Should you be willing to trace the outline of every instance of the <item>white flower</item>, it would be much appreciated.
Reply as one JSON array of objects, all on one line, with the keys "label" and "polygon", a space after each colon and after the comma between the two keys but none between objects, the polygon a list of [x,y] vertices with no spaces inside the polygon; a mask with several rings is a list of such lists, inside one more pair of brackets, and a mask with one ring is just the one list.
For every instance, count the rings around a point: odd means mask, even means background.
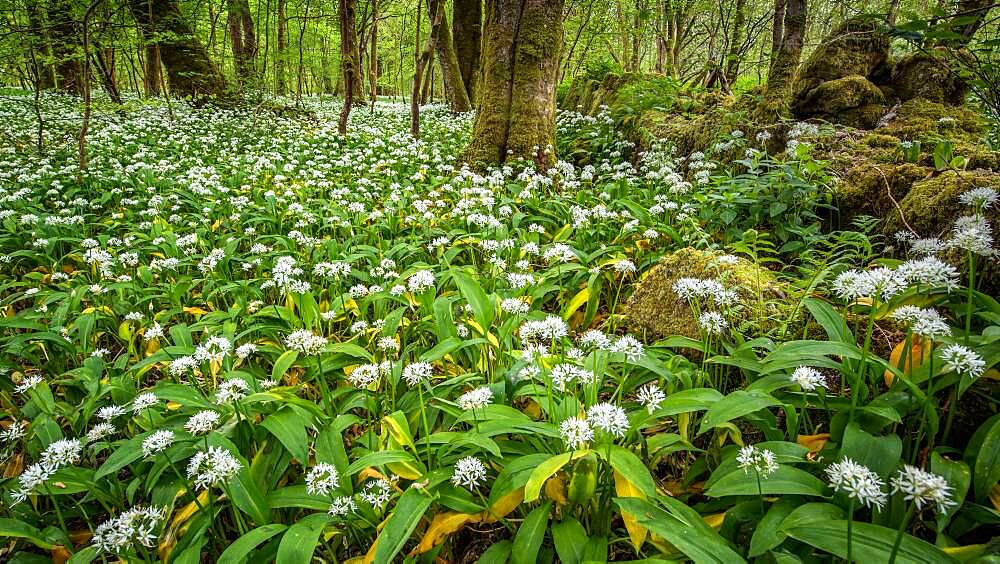
[{"label": "white flower", "polygon": [[637,401],[644,406],[649,414],[652,414],[666,398],[666,394],[654,383],[650,383],[639,389],[637,393]]},{"label": "white flower", "polygon": [[304,329],[293,332],[285,337],[285,345],[289,350],[293,350],[306,355],[315,355],[320,353],[327,343],[327,338],[315,334],[309,330]]},{"label": "white flower", "polygon": [[416,362],[408,365],[403,368],[401,376],[409,386],[417,386],[423,381],[429,380],[433,374],[433,368],[431,364],[427,362]]},{"label": "white flower", "polygon": [[331,491],[339,486],[339,475],[336,469],[332,464],[326,463],[320,463],[309,470],[305,478],[307,492],[311,495],[320,495],[324,496],[328,495]]},{"label": "white flower", "polygon": [[825,471],[832,487],[835,492],[841,492],[869,507],[875,506],[881,511],[888,497],[883,490],[885,484],[875,473],[868,468],[855,462],[849,458],[845,458],[841,461],[831,464]]},{"label": "white flower", "polygon": [[587,419],[591,426],[619,438],[624,437],[629,428],[629,421],[626,412],[620,407],[607,403],[599,403],[590,407],[587,412]]},{"label": "white flower", "polygon": [[818,370],[811,367],[805,366],[800,366],[795,370],[791,376],[792,382],[799,385],[805,391],[812,391],[820,387],[825,388],[829,388],[826,379]]},{"label": "white flower", "polygon": [[82,442],[76,439],[62,439],[54,442],[47,446],[41,455],[39,463],[49,472],[53,472],[65,466],[73,464],[79,461],[83,447]]},{"label": "white flower", "polygon": [[637,269],[636,265],[631,261],[626,259],[622,259],[614,263],[614,268],[618,273],[628,274],[635,273]]},{"label": "white flower", "polygon": [[572,364],[562,363],[554,366],[551,370],[551,376],[554,389],[561,392],[565,391],[568,384],[574,381],[584,383],[590,382],[594,374],[580,367]]},{"label": "white flower", "polygon": [[193,435],[200,435],[208,433],[215,429],[219,421],[220,417],[219,413],[209,410],[203,410],[190,417],[184,425],[184,429]]},{"label": "white flower", "polygon": [[328,512],[331,516],[342,517],[358,509],[352,497],[346,496],[340,496],[333,499],[329,507]]},{"label": "white flower", "polygon": [[741,448],[737,456],[737,461],[740,467],[747,473],[752,469],[762,478],[766,478],[778,469],[778,465],[774,453],[766,449],[761,449],[753,445],[749,445]]},{"label": "white flower", "polygon": [[996,250],[992,246],[992,228],[986,219],[978,216],[967,216],[956,219],[949,241],[949,246],[975,254],[986,256],[992,256],[996,254]]},{"label": "white flower", "polygon": [[221,383],[216,393],[216,403],[219,404],[231,403],[243,398],[249,393],[250,389],[248,384],[240,378],[231,378]]},{"label": "white flower", "polygon": [[530,305],[521,299],[515,298],[510,298],[502,300],[501,304],[501,310],[506,313],[513,314],[526,314],[530,309]]},{"label": "white flower", "polygon": [[466,411],[484,407],[490,403],[493,395],[491,389],[487,386],[483,386],[462,394],[457,401],[460,408]]},{"label": "white flower", "polygon": [[158,430],[149,435],[142,443],[142,448],[143,456],[147,458],[155,455],[167,449],[174,441],[174,433],[169,430]]},{"label": "white flower", "polygon": [[918,260],[910,260],[900,264],[896,271],[899,276],[906,280],[907,285],[917,285],[935,287],[942,287],[950,292],[958,287],[959,274],[956,268],[933,256],[928,256]]},{"label": "white flower", "polygon": [[914,501],[918,509],[922,509],[925,504],[935,504],[939,511],[943,513],[947,511],[950,506],[957,505],[951,498],[951,487],[943,477],[906,464],[891,481],[893,494],[898,493],[904,493],[904,499]]},{"label": "white flower", "polygon": [[232,453],[225,449],[212,446],[206,451],[199,451],[190,460],[187,469],[188,478],[192,480],[197,489],[203,489],[226,482],[238,473],[243,466]]},{"label": "white flower", "polygon": [[986,368],[986,363],[982,356],[967,347],[957,344],[953,344],[946,347],[941,351],[940,356],[944,362],[947,370],[975,379],[982,375]]},{"label": "white flower", "polygon": [[907,287],[910,283],[904,276],[891,269],[884,267],[866,271],[852,270],[844,271],[836,277],[832,285],[832,289],[837,296],[847,301],[854,301],[862,297],[879,298],[886,301]]},{"label": "white flower", "polygon": [[947,249],[947,246],[944,242],[937,238],[924,238],[922,239],[914,239],[910,241],[910,251],[914,254],[919,256],[934,255]]},{"label": "white flower", "polygon": [[576,449],[586,445],[590,441],[594,439],[594,433],[588,421],[583,418],[573,417],[563,421],[560,425],[560,433],[563,441],[572,449]]},{"label": "white flower", "polygon": [[699,325],[704,332],[709,335],[721,334],[727,329],[729,325],[725,318],[720,313],[712,311],[704,312],[699,316],[698,321]]},{"label": "white flower", "polygon": [[110,406],[105,406],[97,410],[96,415],[99,418],[105,421],[109,421],[125,414],[126,410],[124,407],[116,405],[108,405]]},{"label": "white flower", "polygon": [[374,507],[381,508],[387,503],[392,496],[392,485],[388,480],[382,479],[379,479],[366,482],[361,492],[358,494],[361,500],[366,502]]},{"label": "white flower", "polygon": [[456,486],[464,486],[472,490],[485,480],[487,472],[486,466],[477,458],[470,456],[458,460],[455,465],[453,475],[451,479],[452,483]]},{"label": "white flower", "polygon": [[86,442],[89,444],[100,440],[115,433],[116,429],[112,424],[105,422],[97,424],[89,430],[86,436]]},{"label": "white flower", "polygon": [[349,382],[356,387],[361,388],[367,388],[378,380],[380,373],[379,366],[374,364],[363,364],[356,367],[347,377]]},{"label": "white flower", "polygon": [[258,350],[257,345],[252,343],[246,343],[236,348],[236,356],[241,360],[245,359]]},{"label": "white flower", "polygon": [[165,509],[155,507],[137,506],[101,524],[95,529],[92,543],[100,552],[117,554],[129,549],[136,543],[148,548],[156,547],[157,536],[154,532],[166,515]]},{"label": "white flower", "polygon": [[24,501],[33,490],[47,481],[55,471],[54,469],[48,469],[41,463],[36,463],[26,468],[18,478],[19,489],[12,494],[15,504]]},{"label": "white flower", "polygon": [[996,189],[988,187],[978,187],[967,191],[960,195],[959,199],[962,204],[981,210],[993,206],[1000,199],[1000,195]]},{"label": "white flower", "polygon": [[434,288],[436,282],[434,275],[430,270],[419,270],[410,276],[407,281],[407,285],[410,291],[414,293],[420,293],[429,289]]},{"label": "white flower", "polygon": [[559,315],[550,315],[542,320],[533,320],[525,321],[518,330],[523,341],[538,341],[549,342],[568,335],[568,327]]},{"label": "white flower", "polygon": [[138,415],[143,410],[155,406],[159,401],[155,394],[151,392],[148,392],[141,394],[134,399],[131,408],[134,415]]},{"label": "white flower", "polygon": [[913,333],[925,338],[934,340],[951,334],[951,329],[941,315],[935,310],[931,308],[921,308],[910,305],[898,307],[890,316],[894,319],[907,323]]},{"label": "white flower", "polygon": [[611,340],[606,334],[599,330],[591,329],[582,334],[578,340],[580,346],[585,349],[592,350],[610,350],[611,346]]},{"label": "white flower", "polygon": [[7,443],[11,443],[16,441],[25,436],[26,432],[25,427],[19,421],[13,420],[11,424],[0,432],[0,441]]},{"label": "white flower", "polygon": [[194,354],[194,358],[200,362],[220,362],[232,351],[233,345],[227,338],[219,336],[212,336],[204,343],[197,347]]},{"label": "white flower", "polygon": [[627,360],[634,363],[639,361],[644,354],[644,347],[640,341],[631,335],[626,335],[619,338],[610,348],[611,352],[616,352],[624,354]]},{"label": "white flower", "polygon": [[21,394],[22,394],[35,387],[43,381],[42,375],[34,374],[25,376],[15,387],[15,392]]}]

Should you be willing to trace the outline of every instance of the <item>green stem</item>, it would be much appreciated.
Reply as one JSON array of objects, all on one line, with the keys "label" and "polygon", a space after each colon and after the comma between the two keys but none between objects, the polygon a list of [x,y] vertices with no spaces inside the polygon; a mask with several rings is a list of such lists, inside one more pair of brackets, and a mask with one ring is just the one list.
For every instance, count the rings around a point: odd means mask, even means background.
[{"label": "green stem", "polygon": [[965,321],[965,345],[968,346],[971,338],[971,332],[973,309],[973,295],[976,281],[975,274],[975,255],[971,251],[967,253],[969,265],[969,282],[967,290],[966,318]]},{"label": "green stem", "polygon": [[914,513],[916,508],[915,504],[911,504],[900,525],[893,545],[888,564],[894,564],[905,531]]},{"label": "green stem", "polygon": [[866,376],[868,355],[870,350],[873,330],[874,328],[874,302],[869,311],[868,321],[864,344],[860,360],[859,368],[851,391],[852,396],[848,424],[853,423],[856,408],[862,385],[864,385]]},{"label": "green stem", "polygon": [[[65,523],[63,515],[54,495],[49,491],[49,496],[51,500],[57,516],[59,522],[62,530],[66,535],[68,540],[69,536],[69,530]],[[72,543],[67,543],[71,546],[66,547],[68,551],[72,553],[73,551]]]},{"label": "green stem", "polygon": [[847,555],[846,562],[849,564],[853,562],[852,555],[852,543],[853,521],[853,514],[855,505],[854,498],[850,499],[847,516],[848,517],[847,530]]}]

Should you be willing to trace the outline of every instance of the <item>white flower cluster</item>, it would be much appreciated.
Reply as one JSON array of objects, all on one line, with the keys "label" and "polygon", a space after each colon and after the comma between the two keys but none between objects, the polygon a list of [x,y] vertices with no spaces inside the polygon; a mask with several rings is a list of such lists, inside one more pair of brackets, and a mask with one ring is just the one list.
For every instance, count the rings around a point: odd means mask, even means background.
[{"label": "white flower cluster", "polygon": [[945,513],[951,507],[958,504],[951,498],[951,487],[945,478],[910,465],[905,465],[891,481],[893,494],[902,493],[905,500],[914,502],[918,509],[923,509],[924,505],[935,505],[940,512]]},{"label": "white flower cluster", "polygon": [[832,487],[835,492],[842,492],[861,503],[867,507],[875,507],[881,511],[887,499],[887,495],[884,491],[885,483],[873,471],[849,458],[845,458],[832,464],[825,471]]},{"label": "white flower cluster", "polygon": [[119,554],[132,548],[137,544],[149,548],[156,546],[157,536],[155,532],[159,525],[164,519],[166,515],[164,508],[154,507],[136,506],[101,524],[95,529],[92,541],[93,546],[102,553]]},{"label": "white flower cluster", "polygon": [[748,473],[752,470],[756,472],[759,477],[765,478],[776,472],[779,466],[773,452],[769,450],[759,448],[754,445],[748,445],[740,449],[736,459],[739,467]]}]

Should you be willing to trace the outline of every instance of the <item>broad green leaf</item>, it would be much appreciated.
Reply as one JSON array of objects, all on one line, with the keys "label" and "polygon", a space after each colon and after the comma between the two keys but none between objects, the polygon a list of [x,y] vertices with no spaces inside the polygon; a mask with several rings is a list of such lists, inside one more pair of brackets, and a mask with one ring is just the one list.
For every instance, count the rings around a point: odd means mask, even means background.
[{"label": "broad green leaf", "polygon": [[[788,536],[840,558],[847,558],[847,520],[819,520],[810,523],[782,529]],[[883,563],[888,561],[896,535],[895,530],[877,525],[861,522],[855,522],[852,527],[852,558],[859,562]],[[936,547],[908,534],[904,534],[895,562],[901,564],[956,563],[955,559]]]},{"label": "broad green leaf", "polygon": [[551,502],[545,502],[544,504],[536,508],[529,513],[516,532],[511,550],[510,564],[535,564],[539,549],[544,539],[551,508]]},{"label": "broad green leaf", "polygon": [[276,558],[276,564],[308,564],[311,560],[319,541],[320,534],[325,526],[332,518],[327,513],[317,513],[305,516],[297,521],[286,530],[280,541]]},{"label": "broad green leaf", "polygon": [[580,451],[568,452],[552,456],[547,460],[538,465],[531,473],[525,485],[525,501],[530,502],[536,500],[546,480],[547,480],[560,469],[571,461],[571,455],[573,459],[581,458],[590,453],[589,449]]},{"label": "broad green leaf", "polygon": [[778,530],[785,518],[801,503],[799,499],[792,497],[783,497],[769,507],[766,513],[755,528],[751,538],[749,556],[754,557],[759,556],[777,547],[784,541],[786,536]]},{"label": "broad green leaf", "polygon": [[711,406],[703,419],[699,428],[699,434],[704,433],[720,425],[770,406],[780,405],[780,402],[769,394],[753,391],[738,390],[729,394]]},{"label": "broad green leaf", "polygon": [[977,500],[985,500],[989,492],[1000,480],[1000,419],[996,419],[987,431],[977,453],[973,472],[975,496]]},{"label": "broad green leaf", "polygon": [[494,305],[477,280],[462,270],[452,268],[451,272],[453,279],[462,295],[471,306],[476,321],[485,332],[489,332],[493,322],[494,310]]},{"label": "broad green leaf", "polygon": [[34,527],[21,521],[5,518],[0,518],[0,537],[21,538],[44,550],[49,550],[55,546],[51,543],[43,540],[41,531]]},{"label": "broad green leaf", "polygon": [[776,471],[766,477],[761,477],[758,491],[758,481],[754,470],[747,473],[740,469],[734,471],[722,477],[705,492],[709,497],[720,497],[736,495],[743,495],[756,496],[760,492],[766,495],[787,494],[818,496],[823,496],[826,485],[821,480],[809,473],[791,466],[779,465]]},{"label": "broad green leaf", "polygon": [[217,564],[238,564],[246,562],[248,555],[259,545],[263,542],[271,538],[275,535],[287,529],[286,525],[280,524],[272,524],[256,528],[243,535],[228,546],[218,558]]},{"label": "broad green leaf", "polygon": [[960,509],[969,489],[972,478],[971,471],[966,463],[961,460],[953,460],[943,457],[936,451],[931,453],[930,464],[930,471],[943,477],[952,488],[952,499],[956,501],[955,505],[950,506],[943,512],[937,512],[938,529],[943,531],[952,518]]},{"label": "broad green leaf", "polygon": [[552,537],[556,552],[562,564],[577,564],[581,562],[584,555],[584,551],[589,540],[588,535],[579,521],[572,517],[567,517],[551,526]]},{"label": "broad green leaf", "polygon": [[654,534],[668,542],[694,561],[700,563],[732,564],[746,561],[737,553],[695,513],[696,520],[689,514],[677,514],[663,510],[646,501],[635,498],[615,498],[615,503],[619,505],[622,512],[630,514],[643,526],[647,528]]},{"label": "broad green leaf", "polygon": [[304,465],[309,463],[309,449],[307,428],[310,424],[308,419],[290,407],[285,407],[267,417],[262,421],[261,425],[277,438],[293,457]]},{"label": "broad green leaf", "polygon": [[856,423],[851,423],[845,429],[840,453],[842,457],[851,459],[869,468],[880,476],[883,480],[887,480],[898,464],[902,453],[902,443],[898,435],[892,435],[876,437],[864,431]]},{"label": "broad green leaf", "polygon": [[[612,445],[610,449],[610,463],[612,467],[647,497],[654,497],[656,493],[655,481],[643,461],[634,453],[620,446]],[[599,447],[596,451],[603,458],[608,458],[608,451]]]},{"label": "broad green leaf", "polygon": [[383,529],[376,540],[375,562],[391,562],[403,547],[406,542],[433,501],[432,497],[426,492],[420,489],[408,488],[397,502]]},{"label": "broad green leaf", "polygon": [[272,368],[271,375],[271,379],[277,382],[281,382],[281,380],[285,374],[298,358],[298,352],[293,350],[288,350],[281,354],[275,362]]}]

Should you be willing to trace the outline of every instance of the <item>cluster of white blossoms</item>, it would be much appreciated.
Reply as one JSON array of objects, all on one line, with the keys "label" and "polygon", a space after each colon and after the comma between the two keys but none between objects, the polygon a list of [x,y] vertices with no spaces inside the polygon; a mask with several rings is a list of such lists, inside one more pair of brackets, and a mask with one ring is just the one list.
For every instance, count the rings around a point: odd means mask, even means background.
[{"label": "cluster of white blossoms", "polygon": [[339,486],[339,474],[334,466],[328,463],[319,463],[309,470],[305,478],[307,492],[311,495],[318,495],[325,496]]},{"label": "cluster of white blossoms", "polygon": [[932,308],[923,308],[911,305],[905,305],[897,308],[889,315],[892,319],[906,323],[914,334],[926,339],[935,340],[951,335],[951,328],[938,311]]},{"label": "cluster of white blossoms", "polygon": [[951,499],[951,487],[945,478],[941,476],[910,465],[905,465],[891,480],[893,494],[902,493],[905,500],[914,502],[918,509],[923,509],[925,505],[935,505],[938,510],[943,513],[958,503]]},{"label": "cluster of white blossoms", "polygon": [[402,369],[401,377],[410,387],[417,386],[423,382],[429,381],[433,374],[433,366],[428,362],[421,361],[408,364]]},{"label": "cluster of white blossoms", "polygon": [[723,315],[715,311],[707,311],[700,314],[698,318],[698,325],[705,334],[710,335],[719,335],[725,332],[730,325]]},{"label": "cluster of white blossoms", "polygon": [[18,479],[19,488],[11,494],[15,503],[23,502],[36,488],[44,484],[55,472],[64,467],[75,464],[80,460],[84,444],[80,441],[75,439],[60,439],[48,445],[41,455],[39,461],[31,465],[22,472]]},{"label": "cluster of white blossoms", "polygon": [[832,487],[835,492],[841,492],[854,499],[867,507],[875,507],[881,511],[887,499],[887,495],[884,491],[885,483],[873,471],[849,458],[845,458],[832,464],[825,471]]},{"label": "cluster of white blossoms", "polygon": [[790,378],[792,382],[800,386],[803,391],[813,391],[819,388],[828,388],[828,384],[826,378],[821,372],[814,368],[807,366],[800,366],[794,370]]},{"label": "cluster of white blossoms", "polygon": [[214,430],[218,424],[220,419],[219,413],[211,410],[203,410],[193,415],[185,422],[184,429],[189,433],[196,436],[205,434]]},{"label": "cluster of white blossoms", "polygon": [[649,383],[638,389],[636,396],[636,400],[645,407],[648,413],[651,414],[658,409],[661,403],[665,400],[667,396],[655,383]]},{"label": "cluster of white blossoms", "polygon": [[361,500],[376,508],[381,508],[385,506],[391,498],[393,494],[393,485],[390,481],[383,478],[380,478],[375,480],[371,480],[365,483],[361,492],[357,495]]},{"label": "cluster of white blossoms", "polygon": [[986,368],[986,362],[981,355],[969,348],[958,344],[953,344],[941,349],[939,355],[944,362],[947,370],[955,372],[973,379],[977,378],[983,374]]},{"label": "cluster of white blossoms", "polygon": [[285,345],[287,349],[295,351],[305,355],[315,355],[320,354],[328,342],[326,338],[307,329],[302,329],[291,333],[285,337]]},{"label": "cluster of white blossoms", "polygon": [[491,402],[493,397],[493,391],[487,386],[482,386],[460,395],[457,402],[460,408],[466,411],[483,408]]},{"label": "cluster of white blossoms", "polygon": [[240,377],[234,377],[226,380],[221,383],[216,391],[216,404],[223,404],[232,403],[241,399],[250,393],[250,385]]},{"label": "cluster of white blossoms", "polygon": [[434,288],[436,283],[434,274],[429,270],[419,270],[410,276],[407,281],[407,286],[409,290],[415,294],[421,293],[430,289]]},{"label": "cluster of white blossoms", "polygon": [[144,439],[141,446],[144,457],[148,458],[164,451],[172,445],[174,441],[174,432],[170,430],[156,430]]},{"label": "cluster of white blossoms", "polygon": [[600,430],[614,437],[620,438],[625,436],[630,426],[627,414],[622,408],[609,403],[599,403],[590,407],[587,411],[587,420],[592,428]]},{"label": "cluster of white blossoms", "polygon": [[205,451],[198,451],[189,461],[186,473],[197,489],[205,489],[217,485],[224,485],[240,471],[242,464],[231,452],[223,448],[211,446]]},{"label": "cluster of white blossoms", "polygon": [[483,462],[475,457],[469,456],[460,459],[456,462],[451,480],[454,485],[459,486],[463,486],[472,489],[483,483],[486,479],[487,469]]},{"label": "cluster of white blossoms", "polygon": [[594,431],[586,418],[572,417],[563,421],[560,425],[560,434],[563,441],[570,449],[578,449],[585,446],[594,439]]},{"label": "cluster of white blossoms", "polygon": [[157,538],[155,531],[166,516],[165,508],[156,507],[136,506],[101,524],[96,528],[91,542],[99,552],[111,554],[118,554],[134,548],[136,544],[149,548],[155,547]]},{"label": "cluster of white blossoms", "polygon": [[736,458],[738,465],[747,475],[752,470],[756,472],[759,477],[766,478],[775,472],[779,467],[773,452],[769,450],[759,448],[753,444],[740,448]]},{"label": "cluster of white blossoms", "polygon": [[731,306],[739,301],[737,291],[726,289],[721,282],[715,279],[703,279],[687,277],[676,279],[672,287],[673,291],[681,298],[689,301],[711,299],[719,307]]}]

